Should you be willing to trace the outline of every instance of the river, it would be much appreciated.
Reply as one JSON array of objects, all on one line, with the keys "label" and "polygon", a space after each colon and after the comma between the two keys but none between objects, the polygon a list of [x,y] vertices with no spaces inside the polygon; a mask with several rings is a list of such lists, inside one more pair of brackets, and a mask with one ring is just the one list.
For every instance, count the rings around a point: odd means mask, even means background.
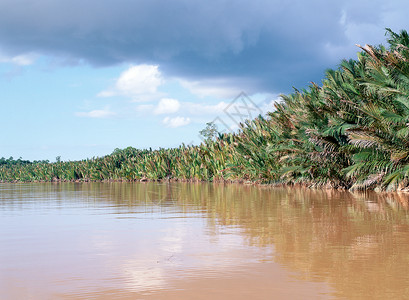
[{"label": "river", "polygon": [[23,184],[0,184],[0,300],[41,299],[224,299],[409,299],[409,195],[396,193],[358,193],[300,188],[278,188],[238,185],[171,183],[29,183]]}]

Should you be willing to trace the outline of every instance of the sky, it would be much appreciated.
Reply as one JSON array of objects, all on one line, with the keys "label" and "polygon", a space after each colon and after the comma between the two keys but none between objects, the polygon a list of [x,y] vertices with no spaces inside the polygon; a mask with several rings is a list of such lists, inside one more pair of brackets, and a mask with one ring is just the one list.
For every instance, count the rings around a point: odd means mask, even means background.
[{"label": "sky", "polygon": [[0,81],[1,125],[0,157],[55,161],[58,155],[64,161],[90,158],[109,154],[117,148],[133,147],[153,149],[200,143],[199,131],[205,127],[207,122],[215,122],[221,132],[236,130],[243,120],[271,111],[280,94],[288,94],[295,88],[307,88],[311,81],[320,84],[327,68],[337,68],[342,59],[356,58],[358,44],[385,45],[385,27],[397,31],[409,29],[409,1],[350,0],[340,1],[316,0],[257,0],[247,1],[233,0],[205,1],[183,0],[87,0],[0,0]]}]

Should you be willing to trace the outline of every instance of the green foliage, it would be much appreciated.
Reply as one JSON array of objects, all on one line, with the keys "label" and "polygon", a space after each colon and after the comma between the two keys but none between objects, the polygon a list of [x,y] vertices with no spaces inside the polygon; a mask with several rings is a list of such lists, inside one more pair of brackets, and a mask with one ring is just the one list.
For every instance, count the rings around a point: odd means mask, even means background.
[{"label": "green foliage", "polygon": [[357,60],[342,61],[338,69],[328,70],[321,86],[312,83],[306,90],[295,90],[291,95],[282,95],[274,110],[265,117],[259,117],[241,124],[239,132],[232,134],[218,134],[216,125],[211,121],[200,133],[205,142],[197,146],[182,146],[173,149],[141,150],[130,147],[123,149],[115,149],[111,155],[74,162],[63,162],[58,159],[56,163],[40,161],[32,162],[0,158],[0,181],[48,181],[59,180],[82,181],[105,180],[159,180],[174,179],[200,181],[246,180],[255,182],[318,185],[357,189],[379,188],[388,190],[407,189],[409,185],[409,36],[406,31],[395,33],[387,29],[389,48],[368,46],[361,47],[362,52],[358,54]]},{"label": "green foliage", "polygon": [[214,122],[208,122],[207,124],[206,122],[206,127],[202,130],[199,133],[199,134],[204,141],[210,141],[215,140],[218,135],[218,131],[217,126]]},{"label": "green foliage", "polygon": [[21,156],[19,159],[15,160],[11,157],[7,159],[3,157],[1,158],[0,159],[0,166],[18,166],[30,164],[31,162],[27,160],[22,160]]}]

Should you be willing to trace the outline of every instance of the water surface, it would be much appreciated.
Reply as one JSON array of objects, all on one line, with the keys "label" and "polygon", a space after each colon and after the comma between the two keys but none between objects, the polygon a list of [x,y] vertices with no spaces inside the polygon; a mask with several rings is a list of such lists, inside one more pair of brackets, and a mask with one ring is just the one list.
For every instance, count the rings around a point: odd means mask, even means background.
[{"label": "water surface", "polygon": [[295,188],[266,188],[236,185],[141,183],[68,183],[38,184],[0,184],[0,299],[256,299],[409,299],[409,232],[408,195],[324,191]]}]

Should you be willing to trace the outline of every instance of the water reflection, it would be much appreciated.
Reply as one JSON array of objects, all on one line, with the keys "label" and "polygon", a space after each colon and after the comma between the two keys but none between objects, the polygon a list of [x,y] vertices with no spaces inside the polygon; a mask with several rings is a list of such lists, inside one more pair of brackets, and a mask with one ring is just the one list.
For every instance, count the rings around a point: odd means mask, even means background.
[{"label": "water reflection", "polygon": [[[62,183],[56,184],[30,184],[0,185],[0,291],[14,299],[26,295],[35,295],[34,299],[43,299],[51,294],[60,298],[87,299],[91,298],[106,299],[118,298],[169,299],[223,299],[227,297],[263,299],[272,297],[294,299],[318,298],[379,299],[408,299],[409,233],[408,194],[353,193],[328,190],[315,190],[300,188],[271,188],[240,185],[129,183],[99,183],[87,184]],[[29,283],[28,274],[45,270],[45,275]]]}]

